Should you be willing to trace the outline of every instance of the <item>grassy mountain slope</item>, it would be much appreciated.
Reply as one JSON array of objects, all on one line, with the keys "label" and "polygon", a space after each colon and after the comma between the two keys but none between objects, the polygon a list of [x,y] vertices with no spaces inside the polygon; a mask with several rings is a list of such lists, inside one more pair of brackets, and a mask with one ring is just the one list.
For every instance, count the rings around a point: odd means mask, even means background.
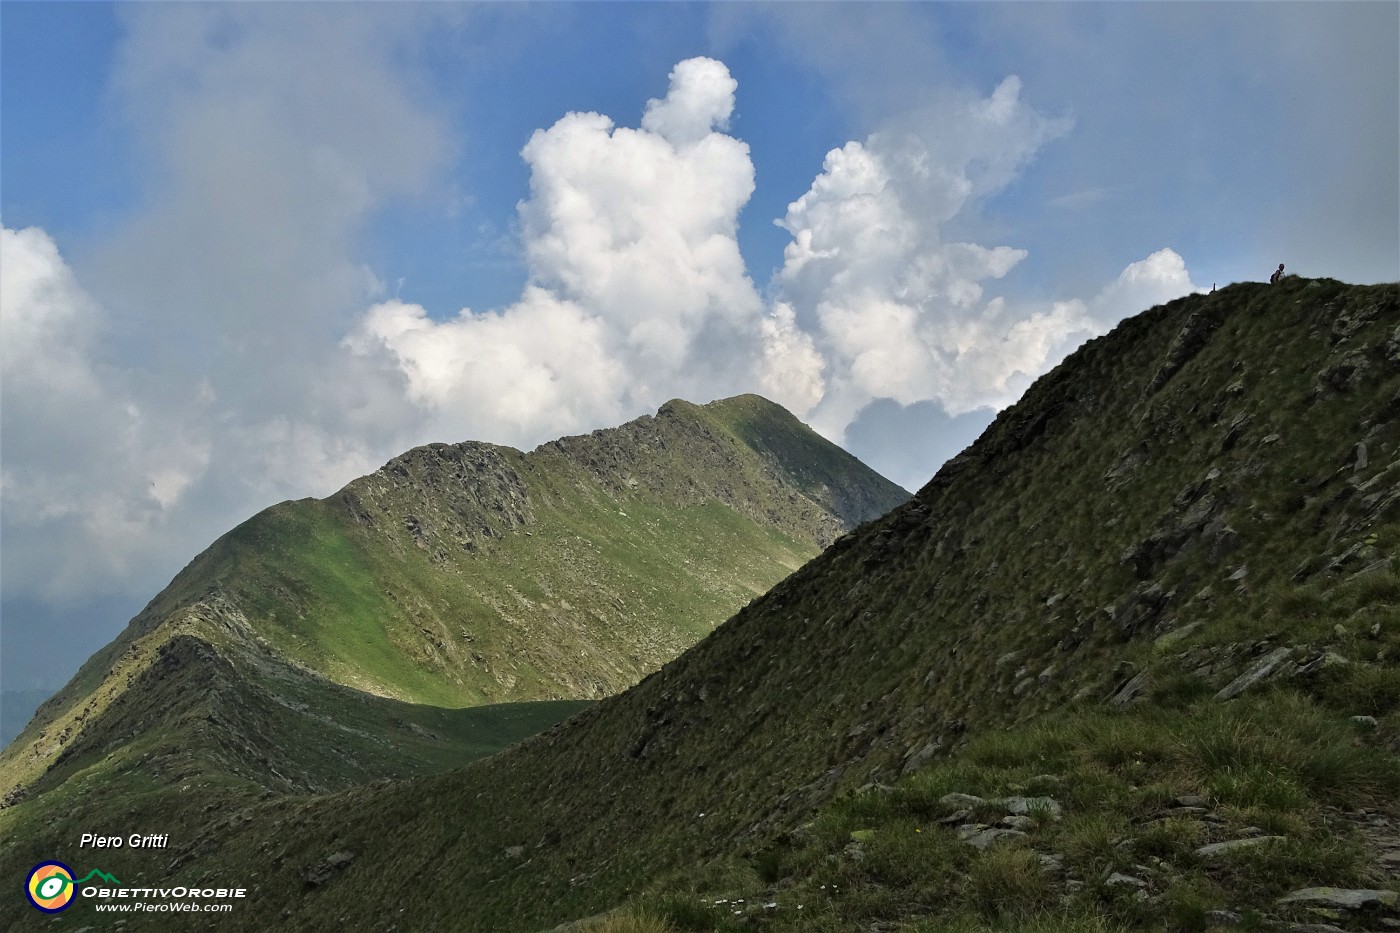
[{"label": "grassy mountain slope", "polygon": [[[1383,821],[1400,790],[1400,490],[1400,289],[1291,279],[1277,287],[1242,284],[1149,310],[1086,345],[1036,385],[907,504],[847,535],[640,685],[500,754],[443,774],[313,796],[281,796],[180,826],[172,852],[126,856],[132,877],[159,880],[172,870],[204,883],[249,883],[257,894],[220,925],[243,929],[535,930],[630,903],[621,918],[650,906],[673,928],[910,929],[1208,929],[1212,910],[1236,906],[1248,924],[1285,884],[1385,884],[1367,831],[1339,808],[1374,807]],[[1055,794],[1065,811],[1062,823],[1033,814],[1022,841],[978,855],[950,842],[948,792]],[[1281,838],[1280,847],[1211,864],[1187,847],[1251,829]],[[713,902],[765,896],[780,907],[723,914]],[[1215,822],[1161,811],[1196,793]],[[1143,877],[1144,898],[1110,884],[1111,870]],[[1038,855],[1059,856],[1068,880],[1046,882]],[[1347,851],[1324,851],[1323,838],[1334,829]],[[11,871],[18,856],[0,847],[0,870]]]},{"label": "grassy mountain slope", "polygon": [[[678,872],[695,880],[697,864],[756,860],[851,789],[933,774],[928,787],[991,794],[1025,782],[1037,766],[1121,783],[1111,818],[1134,818],[1140,781],[1163,781],[1156,794],[1203,789],[1214,807],[1240,804],[1244,787],[1270,760],[1247,737],[1269,714],[1255,687],[1224,700],[1241,674],[1257,673],[1280,694],[1278,719],[1302,735],[1346,734],[1328,760],[1345,765],[1356,748],[1355,784],[1333,799],[1296,775],[1292,805],[1305,823],[1325,804],[1395,799],[1400,583],[1394,555],[1400,543],[1400,289],[1292,279],[1279,288],[1243,284],[1151,309],[1085,346],[1037,384],[906,505],[848,535],[639,686],[501,754],[447,774],[316,798],[269,801],[217,826],[189,826],[178,856],[194,878],[235,880],[258,873],[257,896],[229,923],[247,928],[339,929],[352,918],[360,928],[528,930],[607,909]],[[984,750],[1002,730],[1105,708],[1144,740],[1084,741],[1105,753],[1073,760],[1073,738],[1022,738],[1032,753]],[[1177,705],[1223,736],[1205,767],[1192,766],[1149,711]],[[921,901],[913,899],[876,916],[917,924]],[[1376,716],[1373,732],[1345,734],[1350,713]],[[1070,808],[1093,806],[1088,792],[1064,795]],[[404,897],[404,881],[436,896]],[[794,886],[804,882],[776,868],[769,875]],[[941,772],[962,762],[984,771]]]},{"label": "grassy mountain slope", "polygon": [[[678,401],[620,428],[552,442],[529,454],[478,444],[419,448],[352,484],[325,503],[323,516],[296,511],[312,528],[257,530],[252,553],[266,565],[250,577],[258,589],[239,593],[273,624],[263,627],[277,651],[342,683],[405,698],[441,703],[558,696],[599,697],[623,688],[699,639],[738,605],[760,593],[855,523],[884,513],[905,495],[776,406],[756,397],[741,397],[701,407]],[[265,585],[299,559],[305,594],[294,579],[279,589]],[[760,443],[770,435],[798,456],[785,460]],[[793,470],[818,471],[816,481]]]},{"label": "grassy mountain slope", "polygon": [[448,707],[537,699],[593,699],[618,691],[693,644],[729,613],[794,569],[847,528],[886,511],[908,495],[765,399],[748,396],[698,406],[679,401],[619,428],[552,442],[529,454],[481,443],[431,445],[410,451],[324,500],[307,499],[273,506],[229,532],[198,557],[52,700],[0,757],[0,796],[34,780],[58,753],[154,662],[165,642],[181,629],[236,652],[279,659],[303,674],[385,698]]},{"label": "grassy mountain slope", "polygon": [[101,831],[124,836],[150,826],[193,825],[272,797],[342,789],[385,778],[439,772],[494,753],[591,705],[590,701],[542,701],[453,709],[405,703],[340,686],[289,665],[266,650],[238,641],[248,622],[228,604],[192,610],[204,618],[182,618],[176,633],[161,641],[151,662],[55,755],[39,778],[23,788],[1,813],[6,854],[31,865],[61,852],[79,858],[73,844],[83,832]]}]

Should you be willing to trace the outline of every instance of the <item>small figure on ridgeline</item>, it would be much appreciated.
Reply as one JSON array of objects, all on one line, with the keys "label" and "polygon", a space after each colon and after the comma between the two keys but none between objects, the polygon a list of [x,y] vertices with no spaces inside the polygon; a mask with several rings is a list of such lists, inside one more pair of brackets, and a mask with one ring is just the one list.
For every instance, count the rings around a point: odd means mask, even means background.
[{"label": "small figure on ridgeline", "polygon": [[1280,263],[1277,270],[1270,276],[1270,284],[1278,284],[1284,276],[1284,264]]}]

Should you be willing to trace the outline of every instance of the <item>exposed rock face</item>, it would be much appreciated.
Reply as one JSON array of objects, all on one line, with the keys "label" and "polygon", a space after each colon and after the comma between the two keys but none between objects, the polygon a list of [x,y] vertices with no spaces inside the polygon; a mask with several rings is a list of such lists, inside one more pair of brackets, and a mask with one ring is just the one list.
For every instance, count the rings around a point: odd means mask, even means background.
[{"label": "exposed rock face", "polygon": [[1205,347],[1211,335],[1223,322],[1222,305],[1213,302],[1194,310],[1187,318],[1179,331],[1173,338],[1162,361],[1148,383],[1146,391],[1149,395],[1157,392],[1198,353]]},{"label": "exposed rock face", "polygon": [[[786,411],[756,396],[742,396],[699,407],[677,399],[663,405],[655,416],[644,416],[622,426],[547,442],[528,454],[481,442],[425,445],[399,456],[369,476],[354,481],[334,497],[363,525],[375,528],[393,545],[402,547],[404,530],[419,549],[474,549],[535,522],[532,489],[542,472],[620,503],[641,497],[680,507],[721,503],[759,522],[822,547],[864,521],[879,517],[909,496],[809,430]],[[534,491],[549,498],[554,490]]]},{"label": "exposed rock face", "polygon": [[323,861],[308,872],[305,880],[308,887],[318,887],[326,882],[338,872],[343,870],[353,862],[356,856],[352,851],[340,851],[330,855]]},{"label": "exposed rock face", "polygon": [[484,540],[509,534],[530,524],[534,518],[528,487],[519,472],[519,452],[489,444],[470,442],[456,445],[434,444],[416,448],[396,458],[371,475],[355,481],[335,495],[335,500],[359,523],[378,532],[392,546],[403,548],[405,532],[413,547],[432,552],[441,561],[445,556],[440,549],[453,546],[470,551],[481,545]]},{"label": "exposed rock face", "polygon": [[1295,891],[1278,899],[1276,903],[1281,906],[1299,904],[1344,910],[1361,910],[1373,907],[1384,907],[1393,908],[1400,900],[1400,896],[1392,890],[1358,889],[1346,889],[1334,887],[1316,887]]},{"label": "exposed rock face", "polygon": [[1287,660],[1293,651],[1287,647],[1281,647],[1275,649],[1216,694],[1217,700],[1227,700],[1236,696],[1275,673]]},{"label": "exposed rock face", "polygon": [[1286,837],[1264,835],[1224,841],[1203,846],[1196,850],[1195,854],[1198,858],[1209,861],[1218,859],[1244,849],[1263,844],[1270,844],[1283,841]]},{"label": "exposed rock face", "polygon": [[985,828],[974,824],[961,827],[963,839],[968,844],[981,851],[985,851],[1000,845],[1026,839],[1028,834],[1017,829],[1003,828]]}]

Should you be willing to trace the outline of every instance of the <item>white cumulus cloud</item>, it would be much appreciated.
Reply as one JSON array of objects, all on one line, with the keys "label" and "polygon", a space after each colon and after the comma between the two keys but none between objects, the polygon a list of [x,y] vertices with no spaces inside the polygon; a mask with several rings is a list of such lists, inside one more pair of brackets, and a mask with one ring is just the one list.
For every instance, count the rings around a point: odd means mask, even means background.
[{"label": "white cumulus cloud", "polygon": [[1183,261],[1168,249],[1132,265],[1098,297],[1025,305],[986,295],[987,284],[1008,275],[1027,254],[1022,248],[951,240],[944,228],[970,204],[1007,187],[1043,145],[1069,129],[1068,121],[1043,116],[1022,100],[1020,80],[1008,76],[987,97],[950,92],[872,135],[828,152],[822,171],[777,223],[792,235],[769,300],[761,298],[746,271],[737,243],[738,216],[755,187],[747,145],[723,132],[735,104],[736,82],[721,61],[695,57],[674,66],[666,96],[648,101],[638,128],[620,126],[603,113],[570,113],[533,135],[521,153],[530,168],[530,195],[518,208],[530,282],[520,300],[504,308],[438,320],[422,307],[395,300],[372,306],[344,342],[355,355],[396,372],[405,394],[438,436],[486,438],[522,446],[645,411],[672,395],[700,400],[757,390],[790,408],[836,440],[871,401],[935,402],[951,415],[1007,404],[1076,345],[1116,320],[1124,303],[1157,301],[1191,289]]},{"label": "white cumulus cloud", "polygon": [[836,438],[871,399],[890,398],[904,405],[935,399],[953,413],[1005,403],[1018,374],[1040,372],[1057,338],[1087,329],[1085,317],[1066,307],[1040,311],[1009,308],[998,300],[984,301],[985,282],[1006,276],[1026,255],[1024,250],[948,240],[942,228],[973,200],[1005,188],[1044,143],[1069,129],[1066,121],[1043,117],[1020,99],[1020,81],[1012,75],[985,98],[950,94],[866,138],[829,152],[820,175],[778,223],[792,235],[778,283],[827,364],[828,389],[812,414],[818,428]]},{"label": "white cumulus cloud", "polygon": [[791,305],[780,301],[773,305],[771,313],[763,322],[762,331],[764,362],[760,383],[762,393],[792,411],[804,414],[820,401],[826,390],[824,374],[826,363],[816,347],[812,336],[798,327],[795,312]]},{"label": "white cumulus cloud", "polygon": [[1191,281],[1184,258],[1169,248],[1163,248],[1143,259],[1127,266],[1115,281],[1106,286],[1091,302],[1091,310],[1097,319],[1109,325],[1140,311],[1202,289]]},{"label": "white cumulus cloud", "polygon": [[817,428],[838,439],[862,409],[875,399],[889,399],[905,406],[932,400],[952,415],[1007,404],[1074,347],[1126,314],[1193,290],[1182,258],[1167,248],[1129,266],[1118,279],[1092,300],[1071,299],[1035,305],[1015,304],[986,295],[987,283],[1004,277],[1028,254],[1022,249],[949,240],[943,231],[971,203],[1004,189],[1044,144],[1070,129],[1067,121],[1043,117],[1021,99],[1021,82],[1012,75],[986,97],[953,94],[903,117],[863,141],[852,141],[828,153],[821,173],[778,223],[792,235],[777,282],[823,364],[825,387],[811,413]]},{"label": "white cumulus cloud", "polygon": [[408,396],[417,404],[435,413],[434,428],[447,437],[485,437],[518,443],[541,434],[552,435],[619,418],[616,403],[626,391],[625,371],[606,352],[604,324],[572,302],[562,301],[543,289],[531,286],[519,302],[505,311],[477,314],[465,309],[456,319],[441,323],[431,320],[422,307],[393,301],[374,306],[346,342],[353,351],[364,355],[387,349],[406,376]]},{"label": "white cumulus cloud", "polygon": [[642,121],[642,128],[663,137],[677,147],[693,144],[707,137],[714,128],[727,129],[727,121],[733,110],[737,83],[723,63],[704,57],[681,61],[670,74],[670,89],[665,99],[649,99]]},{"label": "white cumulus cloud", "polygon": [[454,436],[481,437],[526,446],[572,430],[584,430],[635,414],[676,396],[703,401],[761,386],[779,399],[805,409],[821,395],[821,364],[809,336],[796,328],[791,309],[767,309],[747,274],[737,241],[738,215],[754,190],[754,172],[747,145],[721,131],[733,108],[737,84],[721,61],[697,57],[675,65],[666,97],[647,102],[640,128],[625,127],[598,113],[570,113],[533,135],[521,153],[531,170],[530,197],[518,206],[530,282],[518,303],[485,313],[464,309],[453,320],[435,321],[423,308],[394,301],[372,306],[346,342],[363,357],[389,356],[407,381],[408,393],[437,429]]}]

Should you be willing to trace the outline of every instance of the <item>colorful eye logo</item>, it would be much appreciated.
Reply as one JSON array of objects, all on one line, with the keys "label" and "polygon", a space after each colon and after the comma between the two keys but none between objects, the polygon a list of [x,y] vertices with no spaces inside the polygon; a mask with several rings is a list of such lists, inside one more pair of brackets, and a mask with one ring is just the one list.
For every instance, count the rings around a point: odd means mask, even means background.
[{"label": "colorful eye logo", "polygon": [[46,913],[57,913],[67,908],[73,900],[75,889],[72,870],[66,864],[51,861],[37,864],[29,874],[26,884],[26,893],[29,900],[34,907]]}]

